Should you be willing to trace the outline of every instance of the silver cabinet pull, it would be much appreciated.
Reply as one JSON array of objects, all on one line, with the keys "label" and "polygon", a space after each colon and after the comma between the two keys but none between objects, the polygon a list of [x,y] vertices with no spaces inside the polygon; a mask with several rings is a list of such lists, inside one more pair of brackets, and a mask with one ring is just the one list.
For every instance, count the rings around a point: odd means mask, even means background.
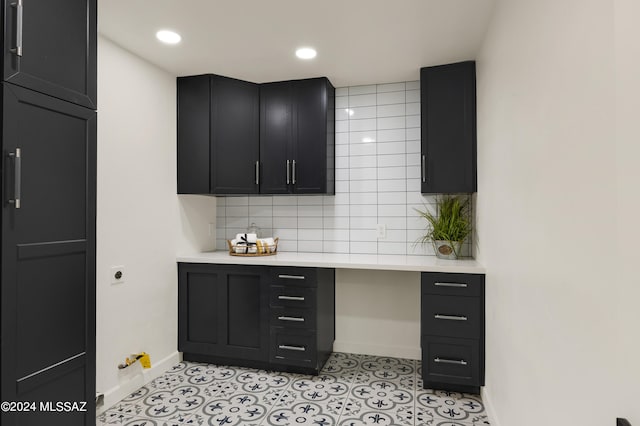
[{"label": "silver cabinet pull", "polygon": [[292,184],[296,185],[296,162],[294,159],[292,162]]},{"label": "silver cabinet pull", "polygon": [[303,346],[299,346],[283,345],[279,345],[278,348],[283,350],[287,350],[305,352],[306,350],[307,349]]},{"label": "silver cabinet pull", "polygon": [[9,199],[8,201],[11,205],[12,203],[16,209],[20,209],[21,205],[21,148],[16,148],[14,153],[9,153],[8,156],[13,159],[14,163],[14,190],[13,199]]},{"label": "silver cabinet pull", "polygon": [[278,320],[282,321],[299,322],[303,322],[306,320],[302,317],[296,317],[284,316],[280,316],[279,315]]},{"label": "silver cabinet pull", "polygon": [[424,155],[422,155],[421,160],[421,168],[422,182],[425,183],[426,181],[426,156]]},{"label": "silver cabinet pull", "polygon": [[289,185],[290,183],[290,160],[286,160],[286,184]]},{"label": "silver cabinet pull", "polygon": [[305,276],[295,275],[280,274],[279,276],[278,274],[278,278],[283,279],[301,280],[305,280],[306,279]]},{"label": "silver cabinet pull", "polygon": [[459,283],[439,282],[435,282],[434,284],[435,286],[446,287],[465,288],[469,286],[465,283]]},{"label": "silver cabinet pull", "polygon": [[469,319],[465,316],[446,315],[440,314],[435,314],[434,317],[436,319],[443,320],[462,321],[466,321]]},{"label": "silver cabinet pull", "polygon": [[469,364],[464,360],[461,360],[447,359],[436,357],[435,359],[434,357],[434,362],[438,363],[449,364],[460,365],[465,366]]},{"label": "silver cabinet pull", "polygon": [[298,301],[305,301],[305,297],[297,296],[291,296],[283,295],[278,295],[278,300]]},{"label": "silver cabinet pull", "polygon": [[17,2],[11,3],[12,7],[16,8],[16,31],[15,35],[16,43],[16,47],[9,50],[13,53],[20,58],[23,54],[22,49],[23,49],[22,44],[23,22],[23,0],[17,0]]},{"label": "silver cabinet pull", "polygon": [[255,184],[258,185],[259,185],[260,179],[260,165],[259,161],[256,161],[255,164]]}]

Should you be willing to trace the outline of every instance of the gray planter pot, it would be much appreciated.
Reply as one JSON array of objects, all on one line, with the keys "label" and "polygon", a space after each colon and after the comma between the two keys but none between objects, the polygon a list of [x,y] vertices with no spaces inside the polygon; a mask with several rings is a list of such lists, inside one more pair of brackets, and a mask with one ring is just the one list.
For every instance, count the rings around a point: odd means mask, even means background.
[{"label": "gray planter pot", "polygon": [[437,257],[441,259],[454,260],[458,259],[458,256],[461,252],[462,241],[453,241],[454,248],[449,241],[437,240],[433,242],[434,250]]}]

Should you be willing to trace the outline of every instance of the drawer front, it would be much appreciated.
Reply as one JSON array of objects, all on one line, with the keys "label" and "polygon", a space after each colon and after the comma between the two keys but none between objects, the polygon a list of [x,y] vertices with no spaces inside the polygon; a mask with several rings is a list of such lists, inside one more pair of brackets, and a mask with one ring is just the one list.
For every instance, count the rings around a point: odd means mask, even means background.
[{"label": "drawer front", "polygon": [[298,309],[294,308],[272,307],[270,310],[270,325],[273,326],[282,327],[286,329],[296,328],[315,329],[316,327],[316,316],[315,309]]},{"label": "drawer front", "polygon": [[422,336],[422,374],[424,382],[428,382],[480,386],[479,343],[476,339],[458,339],[429,336]]},{"label": "drawer front", "polygon": [[270,284],[310,287],[317,287],[317,272],[316,268],[280,267],[272,267],[270,270]]},{"label": "drawer front", "polygon": [[422,296],[421,325],[422,329],[421,334],[453,337],[480,338],[484,326],[481,314],[481,298],[434,295],[428,294]]},{"label": "drawer front", "polygon": [[316,288],[288,285],[270,285],[270,307],[287,307],[299,309],[306,308],[315,308],[316,304]]},{"label": "drawer front", "polygon": [[434,294],[460,296],[479,296],[483,293],[484,279],[484,274],[438,273],[431,273],[423,272],[421,275],[422,294]]},{"label": "drawer front", "polygon": [[317,359],[316,334],[311,331],[292,331],[277,327],[271,327],[270,340],[270,362],[296,366],[311,367],[315,366]]}]

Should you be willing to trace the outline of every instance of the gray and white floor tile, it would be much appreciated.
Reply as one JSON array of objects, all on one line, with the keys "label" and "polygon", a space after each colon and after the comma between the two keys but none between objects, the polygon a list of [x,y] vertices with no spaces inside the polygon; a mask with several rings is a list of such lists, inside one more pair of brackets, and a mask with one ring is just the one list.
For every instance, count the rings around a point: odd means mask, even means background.
[{"label": "gray and white floor tile", "polygon": [[180,363],[155,380],[134,392],[97,417],[97,426],[113,425],[134,426],[278,426],[297,425],[342,426],[379,425],[415,426],[488,426],[489,422],[479,396],[445,391],[422,389],[420,361],[385,357],[340,353],[333,353],[320,375],[314,376],[187,362]]}]

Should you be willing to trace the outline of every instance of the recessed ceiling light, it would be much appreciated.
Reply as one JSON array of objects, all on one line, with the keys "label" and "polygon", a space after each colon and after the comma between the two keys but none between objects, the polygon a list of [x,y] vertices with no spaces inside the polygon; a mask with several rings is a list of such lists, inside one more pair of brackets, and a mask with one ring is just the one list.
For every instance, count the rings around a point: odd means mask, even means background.
[{"label": "recessed ceiling light", "polygon": [[169,44],[176,44],[180,42],[181,40],[181,36],[177,33],[173,31],[167,30],[161,30],[156,33],[156,35],[157,39],[164,43]]},{"label": "recessed ceiling light", "polygon": [[316,57],[317,53],[315,49],[308,47],[304,47],[296,50],[296,56],[301,59],[311,59],[315,57]]}]

